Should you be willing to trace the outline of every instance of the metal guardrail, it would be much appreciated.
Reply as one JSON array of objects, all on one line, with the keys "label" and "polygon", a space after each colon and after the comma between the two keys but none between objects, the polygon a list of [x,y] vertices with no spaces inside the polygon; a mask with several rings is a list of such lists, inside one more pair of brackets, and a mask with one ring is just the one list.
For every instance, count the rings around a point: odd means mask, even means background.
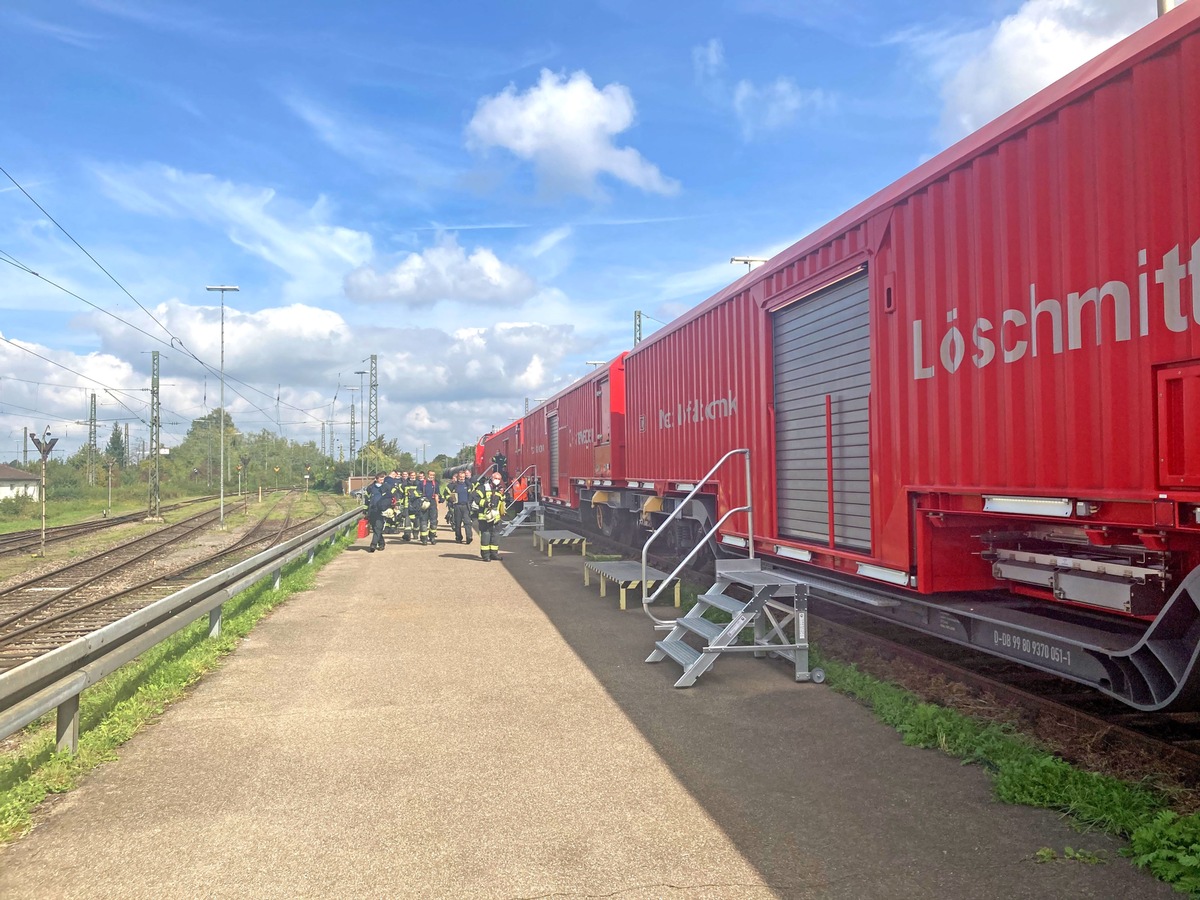
[{"label": "metal guardrail", "polygon": [[358,508],[172,594],[128,616],[6,672],[0,675],[0,740],[7,737],[48,712],[57,709],[57,750],[77,751],[79,731],[79,698],[82,691],[208,613],[210,638],[220,635],[223,604],[254,584],[270,576],[278,589],[284,567],[304,556],[310,564],[323,541],[336,542],[337,532],[346,530],[362,516]]},{"label": "metal guardrail", "polygon": [[[672,628],[675,622],[659,619],[648,608],[697,554],[709,539],[717,533],[723,523],[734,514],[745,511],[748,515],[748,548],[749,558],[754,559],[754,542],[751,464],[750,452],[747,447],[728,451],[676,506],[669,516],[650,536],[643,545],[641,562],[642,568],[642,598],[643,610],[656,624],[657,628]],[[649,547],[695,496],[730,457],[740,454],[745,456],[747,504],[727,510],[697,544],[651,594],[647,593],[647,564]]]}]

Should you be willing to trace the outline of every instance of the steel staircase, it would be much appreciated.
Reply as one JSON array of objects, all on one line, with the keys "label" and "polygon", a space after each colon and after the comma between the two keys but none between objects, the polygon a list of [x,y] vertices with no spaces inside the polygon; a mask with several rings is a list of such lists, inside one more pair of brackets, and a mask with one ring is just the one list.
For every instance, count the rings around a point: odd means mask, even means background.
[{"label": "steel staircase", "polygon": [[[752,484],[749,449],[742,448],[728,451],[688,494],[644,544],[642,555],[643,583],[643,609],[655,623],[655,629],[669,632],[664,639],[655,641],[655,649],[645,661],[655,663],[669,657],[683,667],[683,674],[674,687],[688,687],[710,669],[721,654],[731,652],[752,652],[756,657],[779,656],[794,660],[796,681],[824,682],[823,670],[808,670],[807,593],[798,597],[796,582],[764,568],[761,560],[754,557]],[[728,509],[653,593],[648,593],[645,577],[649,547],[725,462],[736,454],[745,456],[747,505]],[[745,511],[748,525],[747,545],[749,558],[716,561],[716,582],[685,615],[672,620],[657,619],[648,607],[732,515]],[[710,608],[729,613],[732,621],[721,625],[703,617]],[[742,643],[742,632],[752,626],[754,640]],[[744,601],[727,592],[733,587],[750,596]],[[786,628],[793,626],[793,636],[789,640]],[[699,647],[685,638],[701,642]]]},{"label": "steel staircase", "polygon": [[[540,502],[532,501],[526,501],[517,516],[507,522],[501,532],[502,536],[506,537],[512,534],[518,527],[531,527],[542,528],[544,524],[544,508]],[[534,521],[526,523],[532,515]]]},{"label": "steel staircase", "polygon": [[[655,649],[645,662],[658,662],[668,657],[683,666],[683,673],[674,687],[688,687],[711,668],[721,654],[729,652],[751,652],[757,657],[776,655],[792,659],[796,666],[796,681],[824,681],[824,673],[819,669],[808,671],[807,598],[798,598],[795,583],[764,569],[758,559],[721,561],[716,562],[716,581],[684,616],[677,618],[666,637],[655,642]],[[723,624],[711,621],[703,616],[712,608],[730,614],[731,621]],[[727,592],[737,585],[749,592],[749,599],[741,600]],[[755,631],[750,642],[742,642],[742,633],[751,626]],[[690,636],[700,643],[699,647],[685,639]],[[789,639],[787,625],[793,625],[793,636]]]},{"label": "steel staircase", "polygon": [[508,537],[518,528],[523,527],[544,528],[544,507],[540,500],[540,496],[536,466],[530,465],[523,470],[510,482],[508,490],[512,491],[515,484],[522,479],[526,479],[533,488],[519,513],[513,518],[505,523],[501,531],[501,537]]}]

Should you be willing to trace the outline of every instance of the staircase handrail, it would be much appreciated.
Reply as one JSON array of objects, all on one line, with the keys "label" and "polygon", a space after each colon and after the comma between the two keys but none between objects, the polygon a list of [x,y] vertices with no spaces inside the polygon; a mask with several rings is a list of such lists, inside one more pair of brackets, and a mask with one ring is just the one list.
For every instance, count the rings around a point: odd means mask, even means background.
[{"label": "staircase handrail", "polygon": [[[677,503],[674,510],[650,536],[643,545],[642,556],[642,602],[644,612],[658,625],[666,627],[672,623],[653,616],[649,606],[717,531],[730,516],[740,512],[748,513],[748,538],[749,558],[754,559],[754,540],[751,465],[749,448],[738,448],[729,451],[701,478],[683,500]],[[647,593],[648,548],[674,519],[681,514],[686,506],[730,457],[740,454],[745,456],[747,504],[726,511],[700,541],[675,568],[669,576],[660,583],[653,593]]]},{"label": "staircase handrail", "polygon": [[532,473],[530,480],[531,484],[537,477],[537,468],[535,464],[531,464],[524,469],[511,479],[510,480],[506,489],[506,492],[511,491],[514,484],[528,473]]}]

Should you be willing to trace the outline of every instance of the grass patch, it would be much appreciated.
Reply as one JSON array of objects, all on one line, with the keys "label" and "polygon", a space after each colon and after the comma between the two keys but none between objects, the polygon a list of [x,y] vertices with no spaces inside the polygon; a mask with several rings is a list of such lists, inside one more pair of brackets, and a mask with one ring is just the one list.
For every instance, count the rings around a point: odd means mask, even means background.
[{"label": "grass patch", "polygon": [[70,791],[85,774],[103,762],[116,758],[116,749],[178,699],[206,673],[217,667],[264,615],[296,593],[312,588],[318,569],[353,542],[352,534],[320,549],[310,566],[299,560],[285,574],[279,589],[274,591],[269,577],[238,595],[225,605],[221,637],[209,640],[207,615],[114,673],[81,695],[79,753],[55,753],[55,718],[52,712],[13,738],[0,757],[0,844],[7,843],[29,830],[32,812],[48,795]]},{"label": "grass patch", "polygon": [[[849,665],[821,658],[819,664],[826,671],[828,685],[861,701],[873,709],[877,717],[897,730],[907,745],[939,749],[966,762],[980,765],[991,775],[997,797],[1004,802],[1044,808],[1067,814],[1082,828],[1099,830],[1131,841],[1124,853],[1136,864],[1184,892],[1200,898],[1200,813],[1182,817],[1169,810],[1165,796],[1148,786],[1078,769],[1044,750],[1006,725],[975,720],[961,713],[922,701],[907,691],[874,678]],[[1097,853],[1066,847],[1060,858],[1089,864],[1100,862]],[[1038,862],[1050,862],[1060,857],[1056,851],[1044,847],[1036,856]]]}]

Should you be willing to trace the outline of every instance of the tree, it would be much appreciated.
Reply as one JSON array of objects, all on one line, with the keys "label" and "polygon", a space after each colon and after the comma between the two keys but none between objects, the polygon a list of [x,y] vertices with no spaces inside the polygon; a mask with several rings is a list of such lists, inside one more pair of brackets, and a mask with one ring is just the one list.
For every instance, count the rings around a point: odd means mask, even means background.
[{"label": "tree", "polygon": [[114,423],[112,432],[104,451],[104,455],[115,462],[117,466],[123,468],[127,459],[127,450],[119,424]]}]

